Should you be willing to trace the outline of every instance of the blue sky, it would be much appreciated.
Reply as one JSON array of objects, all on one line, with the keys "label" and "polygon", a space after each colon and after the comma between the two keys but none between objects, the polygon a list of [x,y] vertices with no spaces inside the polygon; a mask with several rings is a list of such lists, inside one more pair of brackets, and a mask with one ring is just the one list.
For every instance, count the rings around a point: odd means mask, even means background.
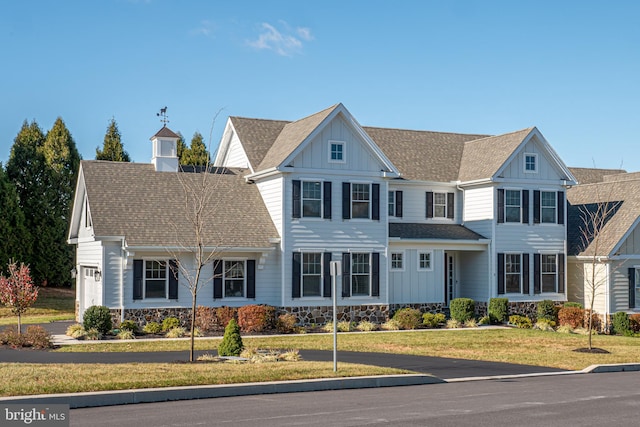
[{"label": "blue sky", "polygon": [[155,113],[167,105],[171,129],[182,132],[188,143],[197,130],[216,147],[228,115],[285,120],[297,120],[341,101],[362,125],[451,132],[499,134],[536,125],[568,166],[619,168],[640,172],[638,151],[640,82],[640,1],[485,1],[327,0],[321,2],[293,1],[174,1],[168,0],[34,1],[4,2],[0,16],[0,161],[7,162],[12,143],[24,120],[36,120],[46,132],[60,115],[72,133],[83,159],[93,159],[112,116],[117,121],[126,150],[135,162],[150,162],[150,137],[162,126]]}]

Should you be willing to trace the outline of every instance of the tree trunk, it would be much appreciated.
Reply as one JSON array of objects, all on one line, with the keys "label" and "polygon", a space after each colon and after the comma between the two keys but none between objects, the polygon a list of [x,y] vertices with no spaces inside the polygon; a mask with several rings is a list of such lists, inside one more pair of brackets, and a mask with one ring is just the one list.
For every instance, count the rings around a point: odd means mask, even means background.
[{"label": "tree trunk", "polygon": [[22,334],[21,327],[21,315],[22,314],[18,313],[18,334],[20,335]]},{"label": "tree trunk", "polygon": [[192,292],[192,309],[191,316],[190,339],[190,351],[189,362],[195,362],[194,355],[195,334],[196,308],[197,296],[197,292]]}]

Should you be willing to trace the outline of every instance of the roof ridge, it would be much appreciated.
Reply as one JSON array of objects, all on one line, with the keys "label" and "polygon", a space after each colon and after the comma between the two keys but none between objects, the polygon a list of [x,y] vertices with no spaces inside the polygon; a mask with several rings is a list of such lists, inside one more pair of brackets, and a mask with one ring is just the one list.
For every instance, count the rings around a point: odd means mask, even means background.
[{"label": "roof ridge", "polygon": [[474,140],[466,141],[465,144],[476,142],[492,138],[503,137],[515,134],[526,131],[531,132],[534,128],[535,130],[535,126],[531,126],[531,127],[526,128],[501,134],[488,136],[486,137]]},{"label": "roof ridge", "polygon": [[478,136],[487,137],[494,136],[492,135],[481,134],[473,133],[465,133],[455,132],[441,131],[425,130],[415,129],[395,128],[375,126],[365,126],[361,126],[366,129],[392,130],[406,132],[414,132],[427,133],[447,135],[473,136]]}]

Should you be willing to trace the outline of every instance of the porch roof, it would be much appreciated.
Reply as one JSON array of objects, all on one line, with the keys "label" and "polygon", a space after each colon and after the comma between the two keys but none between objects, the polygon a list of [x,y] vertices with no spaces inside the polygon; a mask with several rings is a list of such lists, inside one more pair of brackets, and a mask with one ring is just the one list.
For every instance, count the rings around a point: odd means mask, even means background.
[{"label": "porch roof", "polygon": [[423,240],[446,240],[475,241],[488,240],[483,236],[461,225],[455,224],[434,224],[412,223],[389,223],[389,237],[394,238],[416,240],[418,239]]}]

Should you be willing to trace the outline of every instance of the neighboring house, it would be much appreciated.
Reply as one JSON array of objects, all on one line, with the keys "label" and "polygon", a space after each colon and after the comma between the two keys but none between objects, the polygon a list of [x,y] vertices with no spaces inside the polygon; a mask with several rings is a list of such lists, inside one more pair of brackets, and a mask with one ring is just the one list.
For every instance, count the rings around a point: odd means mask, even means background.
[{"label": "neighboring house", "polygon": [[[208,270],[207,282],[199,295],[199,304],[210,306],[239,306],[247,304],[268,304],[296,314],[301,323],[320,323],[330,319],[332,289],[329,264],[333,259],[342,262],[338,300],[341,317],[384,321],[398,307],[412,306],[431,311],[442,311],[454,297],[473,297],[482,311],[491,297],[506,296],[519,312],[531,313],[539,300],[566,301],[567,213],[565,191],[577,181],[536,127],[496,136],[361,127],[341,103],[327,109],[294,122],[229,117],[214,163],[229,172],[215,175],[235,194],[224,203],[230,209],[219,217],[227,231],[217,242],[225,250]],[[69,241],[77,245],[77,279],[79,315],[91,304],[104,304],[123,317],[145,321],[163,314],[184,312],[191,305],[187,290],[180,286],[181,277],[171,278],[168,249],[177,250],[170,236],[181,214],[179,177],[191,172],[179,172],[175,150],[177,135],[165,128],[153,137],[154,155],[151,165],[85,161],[81,165]]]},{"label": "neighboring house", "polygon": [[[640,296],[640,229],[637,225],[640,221],[640,173],[627,173],[623,170],[583,169],[571,168],[572,173],[579,179],[580,185],[574,187],[568,191],[569,213],[569,230],[568,299],[582,303],[586,308],[590,308],[591,296],[595,294],[594,311],[602,315],[605,321],[609,323],[611,315],[618,311],[624,311],[629,313],[638,312],[638,303]],[[587,215],[605,207],[610,213],[605,219],[602,227],[595,227],[601,232],[593,232],[593,222]]]}]

